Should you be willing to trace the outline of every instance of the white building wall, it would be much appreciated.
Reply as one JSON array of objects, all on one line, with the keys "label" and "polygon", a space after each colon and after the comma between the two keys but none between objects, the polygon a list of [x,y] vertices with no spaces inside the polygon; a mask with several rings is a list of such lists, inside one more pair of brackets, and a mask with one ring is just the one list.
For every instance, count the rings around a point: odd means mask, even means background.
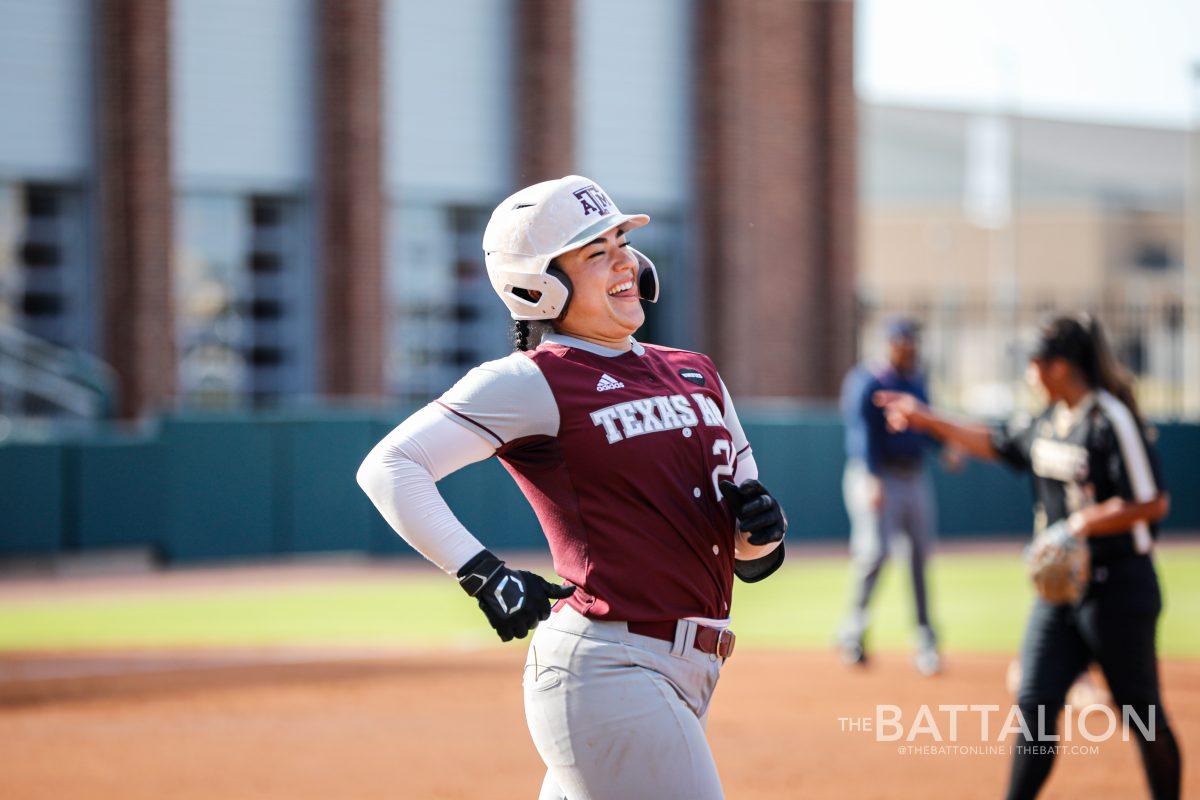
[{"label": "white building wall", "polygon": [[649,209],[679,208],[684,204],[689,180],[691,92],[691,20],[695,6],[687,0],[575,0],[577,160],[581,173],[599,181],[625,211],[639,204]]},{"label": "white building wall", "polygon": [[387,0],[385,30],[384,120],[386,184],[391,197],[424,202],[490,206],[515,188],[510,186],[512,151],[512,91],[511,0]]},{"label": "white building wall", "polygon": [[56,180],[77,178],[86,173],[90,161],[91,17],[89,0],[0,0],[0,178]]},{"label": "white building wall", "polygon": [[286,190],[309,182],[313,173],[314,144],[312,110],[315,100],[313,69],[313,10],[311,0],[174,0],[171,26],[172,44],[173,160],[177,187],[183,190]]}]

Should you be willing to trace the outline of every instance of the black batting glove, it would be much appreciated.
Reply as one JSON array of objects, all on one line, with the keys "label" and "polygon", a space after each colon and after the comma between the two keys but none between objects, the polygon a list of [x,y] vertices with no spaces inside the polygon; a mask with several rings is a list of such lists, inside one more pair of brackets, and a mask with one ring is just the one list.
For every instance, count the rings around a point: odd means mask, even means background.
[{"label": "black batting glove", "polygon": [[748,479],[739,486],[727,480],[720,481],[719,486],[723,496],[729,503],[738,521],[739,528],[749,534],[748,541],[751,545],[759,546],[783,540],[787,529],[787,519],[778,501],[768,493],[765,487],[755,479]]},{"label": "black batting glove", "polygon": [[503,642],[523,638],[542,621],[548,619],[553,601],[571,596],[577,587],[552,584],[532,572],[512,569],[485,548],[457,571],[459,583],[467,594],[477,599],[480,608]]}]

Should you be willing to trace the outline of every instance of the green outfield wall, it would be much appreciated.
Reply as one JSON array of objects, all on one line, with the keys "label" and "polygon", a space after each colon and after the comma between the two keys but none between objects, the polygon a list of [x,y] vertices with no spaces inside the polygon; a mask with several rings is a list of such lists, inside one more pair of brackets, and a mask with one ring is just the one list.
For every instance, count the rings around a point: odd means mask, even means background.
[{"label": "green outfield wall", "polygon": [[[355,483],[355,471],[364,454],[403,414],[323,411],[319,413],[270,415],[173,415],[136,434],[113,432],[61,441],[0,444],[0,557],[148,546],[169,563],[331,551],[357,551],[383,555],[411,552],[378,516]],[[835,541],[847,537],[848,523],[841,500],[842,428],[836,417],[825,414],[746,414],[743,419],[765,482],[780,496],[792,521],[791,537]],[[1031,517],[1029,488],[1024,478],[994,465],[973,463],[955,475],[934,467],[942,537],[1015,535],[1028,529]],[[504,469],[493,460],[467,468],[438,484],[453,509],[466,526],[494,549],[543,546],[536,520]],[[1200,530],[1200,425],[1171,423],[1158,426],[1158,444],[1174,505],[1165,529]]]}]

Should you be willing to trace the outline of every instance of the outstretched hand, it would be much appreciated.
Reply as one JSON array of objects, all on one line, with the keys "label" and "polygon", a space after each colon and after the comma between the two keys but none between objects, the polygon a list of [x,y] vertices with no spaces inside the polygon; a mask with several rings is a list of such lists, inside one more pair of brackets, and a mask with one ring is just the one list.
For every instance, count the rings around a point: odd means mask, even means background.
[{"label": "outstretched hand", "polygon": [[919,432],[926,430],[931,417],[927,406],[910,393],[881,390],[873,393],[872,402],[882,409],[889,429],[894,432],[902,432],[910,429]]}]

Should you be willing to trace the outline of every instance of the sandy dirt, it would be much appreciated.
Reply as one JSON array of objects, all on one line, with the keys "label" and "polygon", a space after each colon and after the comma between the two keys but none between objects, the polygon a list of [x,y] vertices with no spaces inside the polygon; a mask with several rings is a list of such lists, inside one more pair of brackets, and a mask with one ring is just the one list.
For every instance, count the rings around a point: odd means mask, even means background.
[{"label": "sandy dirt", "polygon": [[[6,798],[509,798],[535,798],[544,771],[524,726],[520,682],[523,647],[498,645],[481,652],[407,654],[394,652],[288,650],[9,655],[0,657],[0,793]],[[849,718],[874,717],[877,703],[899,706],[906,733],[922,704],[995,704],[1008,708],[1004,682],[1007,657],[952,656],[944,676],[920,679],[902,655],[882,656],[867,671],[848,671],[829,653],[764,652],[743,645],[726,666],[711,714],[710,737],[729,798],[996,798],[1002,791],[1009,763],[1008,754],[897,753],[902,742],[876,742],[874,732],[848,731]],[[1117,740],[1099,744],[1100,753],[1060,756],[1046,797],[1126,798],[1146,796],[1135,744]],[[1200,742],[1200,660],[1164,664],[1167,702],[1187,756],[1190,743]],[[979,714],[960,716],[957,745],[981,748]],[[942,737],[949,737],[949,713],[934,713]],[[1199,796],[1200,782],[1185,773],[1186,796]],[[921,733],[912,745],[936,747],[932,734]]]}]

